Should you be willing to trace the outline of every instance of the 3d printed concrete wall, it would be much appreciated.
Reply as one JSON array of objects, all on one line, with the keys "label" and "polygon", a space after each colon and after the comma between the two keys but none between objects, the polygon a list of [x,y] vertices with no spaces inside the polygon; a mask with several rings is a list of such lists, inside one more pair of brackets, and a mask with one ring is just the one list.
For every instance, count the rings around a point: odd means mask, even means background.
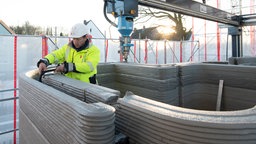
[{"label": "3d printed concrete wall", "polygon": [[[116,132],[120,132],[128,136],[131,144],[160,143],[185,143],[189,144],[193,143],[197,144],[202,143],[227,144],[242,143],[256,143],[256,101],[255,97],[256,93],[256,79],[253,77],[256,72],[256,68],[251,66],[242,66],[223,64],[186,64],[164,65],[144,65],[136,64],[108,63],[99,65],[97,78],[100,84],[98,94],[100,101],[108,103],[108,98],[112,99],[112,96],[118,95],[119,90],[123,98],[119,98],[115,106],[116,111],[110,106],[106,106],[110,117],[106,119],[116,118],[115,122]],[[63,76],[46,76],[44,80],[53,85],[57,84],[56,89],[38,82],[32,77],[36,74],[21,75],[20,85],[21,101],[21,123],[28,124],[27,128],[21,125],[21,138],[31,139],[26,135],[31,131],[41,131],[36,136],[42,139],[46,137],[40,137],[45,129],[41,124],[47,124],[46,119],[55,118],[55,113],[51,110],[52,106],[57,111],[67,108],[73,110],[78,105],[90,106],[74,100],[73,105],[69,101],[70,98],[75,97],[84,101],[84,97],[94,93],[98,88],[86,93],[86,89],[91,87],[75,85]],[[60,114],[56,116],[61,119],[69,118],[71,123],[75,128],[71,133],[67,134],[72,140],[78,137],[73,132],[80,127],[72,122],[78,118],[76,114],[67,113],[69,114]],[[221,111],[215,111],[217,99],[219,80],[224,80],[221,108]],[[44,110],[36,113],[29,109],[28,106],[32,107],[38,111],[42,109]],[[43,115],[43,111],[52,113],[51,117],[47,117],[48,113]],[[58,99],[63,103],[58,103],[59,107],[55,106]],[[83,129],[85,133],[79,140],[86,136],[87,131]],[[50,99],[57,99],[52,103],[48,103]],[[65,100],[58,96],[61,92]],[[107,135],[109,141],[113,140],[111,136]],[[59,127],[60,123],[54,121],[56,126]],[[41,116],[45,118],[45,122],[40,120]],[[104,90],[101,86],[109,87]],[[78,112],[84,112],[81,108]],[[54,138],[49,137],[51,141]],[[46,93],[46,97],[42,96]],[[111,128],[111,135],[113,133]]]},{"label": "3d printed concrete wall", "polygon": [[180,78],[181,98],[181,106],[186,108],[206,110],[216,110],[217,97],[218,93],[219,81],[222,80],[224,81],[222,97],[221,111],[228,111],[241,110],[251,108],[256,105],[256,98],[255,100],[256,92],[256,78],[255,80],[256,67],[248,66],[225,65],[221,64],[188,64],[186,65],[180,65],[176,67],[179,69]]},{"label": "3d printed concrete wall", "polygon": [[98,73],[97,77],[100,85],[121,91],[121,98],[125,93],[127,91],[131,91],[138,95],[151,99],[158,101],[167,103],[173,105],[179,105],[178,85],[179,85],[177,77],[178,72],[176,66],[172,65],[152,65],[134,64],[112,63],[106,64],[100,64],[98,68]]},{"label": "3d printed concrete wall", "polygon": [[224,111],[240,110],[250,108],[252,108],[256,103],[255,95],[256,97],[256,80],[254,76],[256,72],[256,67],[250,66],[242,66],[223,64],[207,64],[203,63],[187,64],[165,65],[152,65],[130,64],[114,63],[112,64],[100,64],[99,69],[98,80],[100,85],[121,91],[123,96],[126,91],[130,91],[137,95],[154,100],[177,106],[202,110],[216,110],[216,106],[219,83],[220,80],[224,80],[221,110]]},{"label": "3d printed concrete wall", "polygon": [[245,110],[224,112],[208,111],[196,110],[178,107],[158,102],[135,95],[131,93],[127,93],[126,97],[118,99],[118,105],[116,111],[116,131],[121,132],[128,136],[131,144],[147,144],[151,143],[156,144],[172,144],[174,143],[191,144],[252,144],[256,143],[256,107]]},{"label": "3d printed concrete wall", "polygon": [[[197,144],[201,143],[224,144],[256,143],[256,98],[255,100],[256,92],[256,78],[255,80],[256,67],[246,66],[239,66],[223,64],[188,64],[166,65],[158,65],[118,64],[113,64],[101,65],[99,69],[99,83],[107,87],[109,81],[112,88],[122,91],[131,91],[134,93],[127,93],[124,97],[119,99],[116,109],[116,131],[129,136],[131,144],[160,143],[176,143]],[[221,111],[216,111],[216,107],[219,83],[219,80],[224,80],[222,98]],[[112,75],[111,80],[107,80],[106,75]],[[109,72],[104,73],[105,67]],[[156,101],[167,103],[164,104]],[[125,79],[121,76],[125,76]]]},{"label": "3d printed concrete wall", "polygon": [[[24,74],[20,75],[19,79],[20,97],[20,143],[23,144],[79,144],[110,144],[114,143],[115,133],[115,127],[114,123],[115,119],[115,108],[106,104],[98,102],[92,104],[88,104],[66,94],[36,80],[37,72],[35,71],[31,71]],[[87,93],[88,97],[95,93]]]}]

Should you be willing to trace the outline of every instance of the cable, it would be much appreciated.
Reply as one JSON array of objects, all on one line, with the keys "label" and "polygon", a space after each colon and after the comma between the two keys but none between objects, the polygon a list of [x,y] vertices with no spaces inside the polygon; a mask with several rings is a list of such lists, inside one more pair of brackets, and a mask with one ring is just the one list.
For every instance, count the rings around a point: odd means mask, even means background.
[{"label": "cable", "polygon": [[117,25],[108,18],[106,12],[107,4],[107,0],[104,1],[104,6],[103,11],[105,19],[112,25],[115,27],[117,27]]}]

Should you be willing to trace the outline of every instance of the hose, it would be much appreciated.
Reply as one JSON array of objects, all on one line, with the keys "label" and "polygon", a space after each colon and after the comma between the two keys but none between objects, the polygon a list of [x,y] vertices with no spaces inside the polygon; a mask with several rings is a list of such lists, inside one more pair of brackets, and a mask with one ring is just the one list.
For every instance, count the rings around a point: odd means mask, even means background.
[{"label": "hose", "polygon": [[42,82],[42,78],[46,73],[55,71],[56,69],[56,67],[52,67],[48,68],[46,71],[42,71],[39,76],[39,80],[37,81]]},{"label": "hose", "polygon": [[107,0],[104,0],[104,6],[103,11],[105,19],[112,25],[115,27],[117,27],[117,24],[116,24],[110,20],[107,16],[106,12],[107,4]]}]

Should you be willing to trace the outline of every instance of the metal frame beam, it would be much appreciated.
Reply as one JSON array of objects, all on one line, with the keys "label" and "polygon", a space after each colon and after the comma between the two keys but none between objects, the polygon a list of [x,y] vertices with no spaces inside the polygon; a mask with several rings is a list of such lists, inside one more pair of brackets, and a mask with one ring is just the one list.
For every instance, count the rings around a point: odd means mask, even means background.
[{"label": "metal frame beam", "polygon": [[204,19],[208,20],[222,23],[234,26],[240,26],[239,17],[235,15],[219,9],[206,5],[205,4],[190,0],[139,0],[139,5],[146,6],[159,9],[182,14],[195,17]]},{"label": "metal frame beam", "polygon": [[252,26],[256,25],[256,13],[254,14],[243,15],[239,16],[242,18],[240,18],[242,23],[240,24],[243,26]]}]

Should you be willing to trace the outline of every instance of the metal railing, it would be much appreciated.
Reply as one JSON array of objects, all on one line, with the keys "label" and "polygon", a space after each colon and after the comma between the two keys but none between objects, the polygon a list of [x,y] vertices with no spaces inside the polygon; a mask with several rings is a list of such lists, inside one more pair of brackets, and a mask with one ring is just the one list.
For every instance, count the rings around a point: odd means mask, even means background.
[{"label": "metal railing", "polygon": [[[13,133],[13,137],[11,141],[14,143],[12,144],[20,143],[17,140],[16,132],[19,131],[19,130],[16,125],[17,125],[17,116],[16,116],[18,112],[18,111],[15,110],[14,114],[13,123],[13,128],[8,130],[3,130],[1,131],[0,129],[0,136],[4,137],[1,140],[0,138],[0,143],[6,143],[6,137],[5,139],[4,135]],[[0,103],[2,103],[10,101],[15,101],[13,106],[14,106],[14,109],[17,109],[16,102],[16,101],[20,98],[14,95],[12,96],[14,97],[0,99]],[[8,89],[0,90],[0,94],[4,93],[5,92],[12,92],[20,90],[17,88],[13,88],[15,89]],[[1,121],[4,127],[5,124],[6,122],[5,121]],[[8,123],[5,125],[9,126],[7,124],[10,124],[10,123],[8,119]],[[4,116],[3,114],[2,118]],[[10,142],[10,139],[9,140]]]}]

